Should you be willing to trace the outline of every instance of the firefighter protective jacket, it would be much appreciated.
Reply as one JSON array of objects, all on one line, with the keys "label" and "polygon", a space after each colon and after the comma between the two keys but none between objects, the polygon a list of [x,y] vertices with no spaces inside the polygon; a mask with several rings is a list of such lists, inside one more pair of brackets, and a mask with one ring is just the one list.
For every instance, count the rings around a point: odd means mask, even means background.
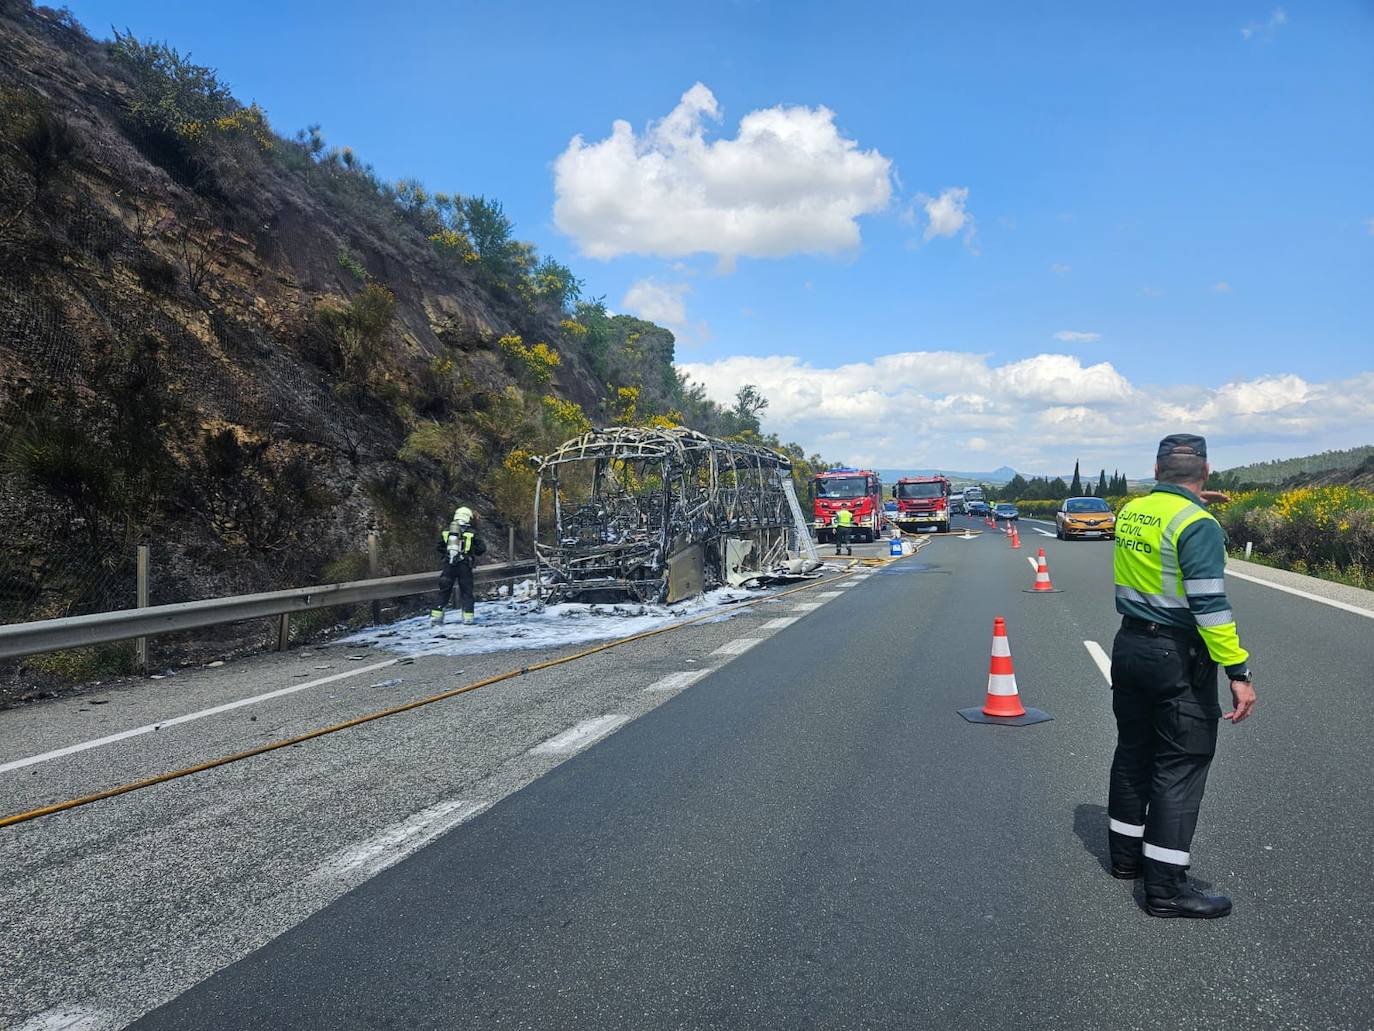
[{"label": "firefighter protective jacket", "polygon": [[1221,526],[1192,491],[1175,484],[1160,483],[1149,495],[1126,504],[1116,518],[1114,564],[1116,609],[1121,614],[1161,625],[1197,628],[1213,660],[1235,673],[1245,668],[1249,655],[1240,645],[1237,628],[1224,586],[1225,536]]}]

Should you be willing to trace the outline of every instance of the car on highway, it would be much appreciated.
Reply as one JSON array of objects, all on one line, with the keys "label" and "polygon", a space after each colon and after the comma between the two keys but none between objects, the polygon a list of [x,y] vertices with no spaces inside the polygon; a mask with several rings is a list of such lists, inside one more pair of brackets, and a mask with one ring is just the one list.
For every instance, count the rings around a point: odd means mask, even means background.
[{"label": "car on highway", "polygon": [[988,505],[985,501],[977,500],[972,500],[965,503],[967,514],[973,516],[982,516],[986,517],[990,513],[990,509]]},{"label": "car on highway", "polygon": [[1056,535],[1060,540],[1094,538],[1111,540],[1115,538],[1115,516],[1105,499],[1090,497],[1074,497],[1063,500],[1056,512]]},{"label": "car on highway", "polygon": [[996,520],[1010,522],[1015,521],[1019,521],[1019,511],[1014,504],[1008,503],[998,503],[993,506],[992,513]]}]

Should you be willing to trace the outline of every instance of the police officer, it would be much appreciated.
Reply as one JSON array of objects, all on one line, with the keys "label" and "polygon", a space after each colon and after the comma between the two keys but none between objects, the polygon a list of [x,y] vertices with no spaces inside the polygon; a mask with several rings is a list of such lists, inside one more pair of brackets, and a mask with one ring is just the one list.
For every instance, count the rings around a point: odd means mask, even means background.
[{"label": "police officer", "polygon": [[852,555],[851,536],[854,519],[852,511],[847,508],[841,508],[835,518],[835,556],[840,555],[842,545],[847,555]]},{"label": "police officer", "polygon": [[456,582],[458,588],[463,622],[469,624],[475,622],[475,610],[473,560],[486,552],[486,544],[472,529],[473,511],[465,506],[457,508],[448,530],[441,533],[439,549],[446,559],[440,574],[440,586],[437,605],[431,612],[431,622],[436,625],[441,624]]},{"label": "police officer", "polygon": [[1231,900],[1195,890],[1184,875],[1191,862],[1190,848],[1222,713],[1218,703],[1217,666],[1225,666],[1235,707],[1223,717],[1236,724],[1248,716],[1255,703],[1247,652],[1242,648],[1224,586],[1225,536],[1221,526],[1203,505],[1226,496],[1202,490],[1209,474],[1204,437],[1179,433],[1164,438],[1158,446],[1154,491],[1125,505],[1117,517],[1114,562],[1116,607],[1124,619],[1113,644],[1111,676],[1118,741],[1111,770],[1108,815],[1112,875],[1127,880],[1143,875],[1147,913],[1160,917],[1220,918],[1231,912]]}]

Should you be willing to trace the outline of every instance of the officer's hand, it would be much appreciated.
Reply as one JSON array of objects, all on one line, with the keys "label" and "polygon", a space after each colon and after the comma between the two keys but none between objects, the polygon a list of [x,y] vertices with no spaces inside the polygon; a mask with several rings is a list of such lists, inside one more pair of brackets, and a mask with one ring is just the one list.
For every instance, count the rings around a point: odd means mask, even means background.
[{"label": "officer's hand", "polygon": [[1223,718],[1237,724],[1246,718],[1252,710],[1256,701],[1256,695],[1252,684],[1244,681],[1231,681],[1230,686],[1235,708],[1232,712],[1224,714]]},{"label": "officer's hand", "polygon": [[1199,492],[1199,498],[1205,503],[1210,504],[1227,503],[1231,501],[1231,496],[1225,492],[1212,490],[1204,490]]}]

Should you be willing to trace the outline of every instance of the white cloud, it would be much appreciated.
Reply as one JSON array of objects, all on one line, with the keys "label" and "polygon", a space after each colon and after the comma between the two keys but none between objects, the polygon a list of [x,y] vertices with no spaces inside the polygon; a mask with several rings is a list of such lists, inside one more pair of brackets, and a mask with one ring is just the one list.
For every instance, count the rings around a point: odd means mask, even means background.
[{"label": "white cloud", "polygon": [[705,85],[697,82],[666,117],[637,134],[627,121],[617,120],[607,138],[589,144],[577,135],[555,162],[555,224],[590,256],[604,259],[631,253],[675,257],[701,253],[715,254],[728,268],[736,257],[777,257],[797,253],[836,253],[855,248],[860,242],[859,216],[884,210],[890,201],[893,184],[892,162],[876,150],[865,150],[837,129],[834,112],[824,107],[775,107],[753,111],[742,117],[734,138],[707,139],[707,123],[722,120],[717,99]]},{"label": "white cloud", "polygon": [[1282,8],[1275,8],[1265,22],[1252,22],[1241,28],[1240,32],[1244,39],[1266,41],[1271,40],[1278,29],[1287,23],[1287,14]]},{"label": "white cloud", "polygon": [[1005,463],[1029,472],[1063,473],[1078,457],[1095,470],[1103,466],[1148,476],[1155,442],[1172,431],[1207,434],[1213,455],[1232,463],[1359,443],[1374,424],[1374,371],[1342,381],[1314,383],[1294,374],[1263,376],[1211,386],[1154,386],[1133,384],[1108,362],[1085,364],[1076,355],[1046,354],[998,365],[987,354],[941,351],[897,353],[823,369],[793,356],[736,356],[709,363],[684,363],[679,368],[705,386],[709,397],[728,403],[742,384],[753,383],[770,399],[764,426],[836,460],[859,460],[895,469],[933,464],[949,468],[982,468]]},{"label": "white cloud", "polygon": [[1101,339],[1101,334],[1094,332],[1086,332],[1062,330],[1054,333],[1054,339],[1068,343],[1094,343]]},{"label": "white cloud", "polygon": [[1071,272],[1071,265],[1064,263],[1053,263],[1050,270],[1057,275],[1064,275]]},{"label": "white cloud", "polygon": [[968,187],[953,187],[945,189],[936,197],[918,193],[916,200],[923,210],[927,220],[922,239],[929,241],[937,237],[952,237],[967,229],[966,240],[970,238],[974,228],[973,218],[965,208],[969,193]]},{"label": "white cloud", "polygon": [[631,284],[621,303],[622,308],[650,321],[671,327],[681,327],[687,324],[686,296],[692,288],[686,283],[661,283],[652,279],[643,279]]},{"label": "white cloud", "polygon": [[1231,287],[1229,282],[1222,280],[1213,284],[1211,288],[1214,292],[1221,293],[1231,293]]}]

